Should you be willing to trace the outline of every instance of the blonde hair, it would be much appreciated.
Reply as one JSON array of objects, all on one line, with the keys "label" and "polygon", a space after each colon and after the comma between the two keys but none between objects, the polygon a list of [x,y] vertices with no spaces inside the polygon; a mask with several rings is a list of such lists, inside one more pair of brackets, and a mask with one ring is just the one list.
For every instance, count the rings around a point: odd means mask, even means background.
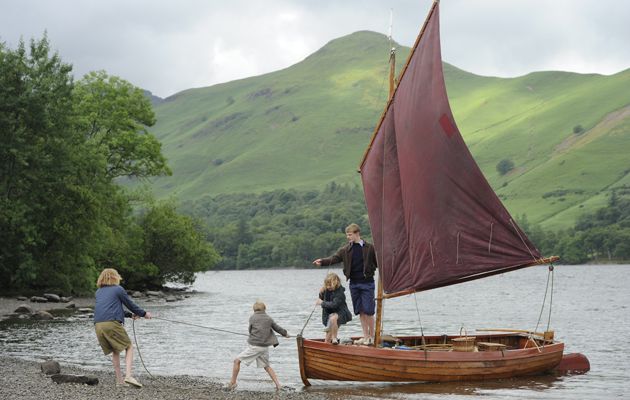
[{"label": "blonde hair", "polygon": [[253,305],[253,310],[256,311],[264,311],[266,310],[266,306],[265,303],[260,300],[257,300]]},{"label": "blonde hair", "polygon": [[348,225],[345,230],[346,233],[360,233],[360,228],[358,224],[354,223]]},{"label": "blonde hair", "polygon": [[326,275],[326,276],[324,280],[324,289],[326,289],[327,290],[329,286],[331,286],[333,291],[334,290],[335,290],[341,286],[341,282],[339,277],[336,273],[332,272],[331,272]]},{"label": "blonde hair", "polygon": [[122,278],[119,274],[116,269],[110,268],[105,268],[101,273],[97,281],[97,285],[100,289],[100,287],[107,286],[118,285],[122,279]]}]

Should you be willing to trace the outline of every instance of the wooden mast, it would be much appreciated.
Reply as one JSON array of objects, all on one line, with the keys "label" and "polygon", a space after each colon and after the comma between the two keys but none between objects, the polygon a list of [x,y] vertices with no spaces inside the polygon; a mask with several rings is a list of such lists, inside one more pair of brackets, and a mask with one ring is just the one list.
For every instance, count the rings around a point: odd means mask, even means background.
[{"label": "wooden mast", "polygon": [[[376,308],[376,314],[374,344],[376,348],[380,345],[382,333],[381,330],[382,325],[383,303],[383,287],[381,274],[379,269],[377,285]],[[389,83],[389,100],[391,101],[396,88],[395,75],[395,54],[396,50],[393,46],[390,51],[390,60]],[[390,43],[391,41],[391,32],[390,34]]]}]

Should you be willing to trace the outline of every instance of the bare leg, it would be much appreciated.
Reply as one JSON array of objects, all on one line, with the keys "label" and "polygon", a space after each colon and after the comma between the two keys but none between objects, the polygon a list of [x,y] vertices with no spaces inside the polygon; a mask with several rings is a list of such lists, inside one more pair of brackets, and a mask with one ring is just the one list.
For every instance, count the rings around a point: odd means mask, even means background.
[{"label": "bare leg", "polygon": [[330,330],[331,341],[335,341],[337,340],[338,330],[338,322],[337,324],[338,318],[338,314],[334,313],[332,314],[331,314],[329,318],[331,327]]},{"label": "bare leg", "polygon": [[237,379],[240,369],[241,360],[237,358],[237,359],[234,360],[233,364],[233,368],[232,375],[230,383],[230,387],[235,387],[236,385]]},{"label": "bare leg", "polygon": [[112,355],[112,362],[114,367],[116,378],[116,382],[122,384],[123,382],[123,378],[121,373],[120,364],[120,354],[117,352],[113,352]]},{"label": "bare leg", "polygon": [[126,370],[126,377],[132,377],[132,373],[133,357],[133,348],[131,344],[126,350],[125,356]]},{"label": "bare leg", "polygon": [[281,390],[281,386],[275,373],[273,369],[269,366],[268,366],[264,368],[265,370],[269,375],[273,381],[275,385],[277,390]]},{"label": "bare leg", "polygon": [[375,324],[375,320],[374,315],[366,315],[366,322],[367,326],[368,334],[370,338],[374,338]]},{"label": "bare leg", "polygon": [[366,314],[362,313],[359,314],[360,318],[363,335],[363,338],[366,339],[370,337],[369,335],[369,331],[367,317],[368,317]]}]

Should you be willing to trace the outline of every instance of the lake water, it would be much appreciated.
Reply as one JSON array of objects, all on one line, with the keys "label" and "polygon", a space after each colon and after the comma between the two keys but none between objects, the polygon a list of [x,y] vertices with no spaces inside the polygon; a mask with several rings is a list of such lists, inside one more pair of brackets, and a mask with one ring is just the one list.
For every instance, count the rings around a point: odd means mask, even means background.
[{"label": "lake water", "polygon": [[[578,352],[588,356],[592,369],[588,374],[560,377],[542,376],[491,382],[430,384],[368,384],[312,381],[313,386],[306,389],[339,398],[456,399],[477,395],[490,399],[516,398],[577,399],[630,398],[630,344],[629,281],[630,265],[590,265],[586,266],[557,266],[555,270],[551,325],[557,339],[565,342],[567,353]],[[154,374],[173,375],[185,374],[210,377],[228,382],[233,358],[245,347],[248,320],[253,302],[259,298],[267,304],[267,312],[292,335],[299,333],[313,310],[317,294],[327,270],[323,268],[305,270],[223,271],[200,274],[194,287],[198,294],[176,303],[137,302],[158,317],[234,332],[229,333],[154,319],[136,321],[135,328],[142,355],[149,371]],[[425,334],[458,334],[462,326],[470,334],[481,328],[534,329],[539,318],[548,276],[547,267],[534,267],[485,279],[385,301],[384,333],[403,334],[419,333],[419,315]],[[98,348],[91,320],[77,319],[70,321],[0,323],[0,350],[1,354],[30,359],[52,357],[64,364],[73,364],[92,369],[111,369],[111,363]],[[283,384],[302,390],[295,339],[280,338],[280,345],[271,351],[271,362]],[[263,369],[242,365],[238,388],[270,391],[273,386]],[[324,337],[319,306],[304,331],[304,337]],[[340,338],[361,334],[360,324],[357,318],[341,329]],[[136,352],[134,369],[140,377],[145,374]],[[546,306],[539,330],[546,329],[549,314]],[[131,321],[126,327],[133,341]]]}]

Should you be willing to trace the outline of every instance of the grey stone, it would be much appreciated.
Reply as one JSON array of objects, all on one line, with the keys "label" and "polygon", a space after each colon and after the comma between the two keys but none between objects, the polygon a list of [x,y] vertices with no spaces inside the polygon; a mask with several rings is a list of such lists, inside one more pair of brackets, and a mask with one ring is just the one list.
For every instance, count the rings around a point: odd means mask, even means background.
[{"label": "grey stone", "polygon": [[30,299],[31,302],[44,303],[48,302],[48,300],[46,298],[38,296],[32,296]]},{"label": "grey stone", "polygon": [[65,308],[68,309],[74,309],[76,308],[76,304],[74,303],[71,303],[67,304]]},{"label": "grey stone", "polygon": [[38,311],[34,314],[32,316],[33,319],[42,320],[50,320],[54,319],[54,316],[50,313],[46,311],[41,310],[39,311]]},{"label": "grey stone", "polygon": [[79,308],[77,311],[81,313],[93,313],[93,309],[89,308],[85,307],[87,308]]},{"label": "grey stone", "polygon": [[21,304],[14,312],[14,313],[19,314],[33,314],[34,312],[33,308],[25,304]]},{"label": "grey stone", "polygon": [[40,364],[41,371],[47,375],[59,374],[61,372],[60,365],[59,363],[53,360],[49,360]]},{"label": "grey stone", "polygon": [[165,301],[168,302],[174,302],[178,300],[178,299],[172,296],[167,296],[169,297],[166,297]]},{"label": "grey stone", "polygon": [[97,385],[99,381],[97,377],[93,376],[83,375],[61,374],[55,374],[50,377],[54,382],[58,384],[63,383],[75,383],[91,385]]},{"label": "grey stone", "polygon": [[24,301],[28,300],[28,297],[24,296],[18,296],[16,299],[19,301]]},{"label": "grey stone", "polygon": [[45,298],[50,302],[56,302],[54,303],[60,302],[60,296],[56,295],[57,294],[46,293],[42,295]]},{"label": "grey stone", "polygon": [[146,294],[149,296],[159,297],[163,297],[164,296],[163,292],[159,291],[146,291]]},{"label": "grey stone", "polygon": [[64,296],[60,297],[60,301],[64,303],[66,303],[70,302],[73,298],[74,297],[62,297]]}]

